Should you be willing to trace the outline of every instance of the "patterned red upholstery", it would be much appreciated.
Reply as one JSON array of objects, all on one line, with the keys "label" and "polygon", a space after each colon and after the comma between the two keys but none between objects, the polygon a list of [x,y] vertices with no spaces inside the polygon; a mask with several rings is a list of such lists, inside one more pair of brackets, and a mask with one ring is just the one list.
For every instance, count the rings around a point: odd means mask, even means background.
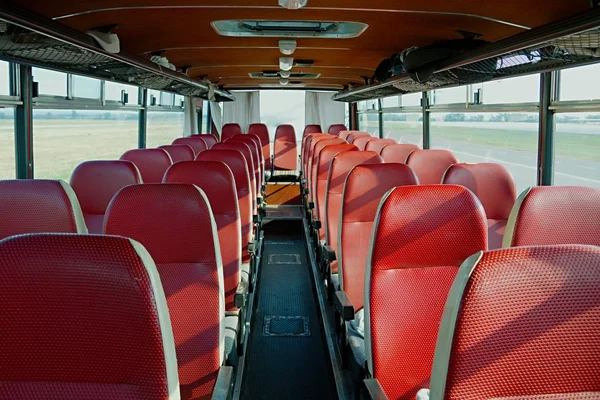
[{"label": "patterned red upholstery", "polygon": [[142,183],[141,177],[136,165],[129,161],[106,161],[90,161],[84,162],[78,165],[71,176],[70,183],[78,198],[85,220],[87,226],[90,233],[101,233],[105,213],[108,206],[114,195],[122,188],[128,185]]},{"label": "patterned red upholstery", "polygon": [[210,134],[200,134],[196,136],[200,137],[199,138],[203,139],[207,146],[207,149],[213,148],[211,147],[218,142],[217,138],[214,135]]},{"label": "patterned red upholstery", "polygon": [[553,186],[532,187],[520,195],[510,215],[502,247],[541,245],[568,244],[581,244],[600,245],[600,189],[585,187]]},{"label": "patterned red upholstery", "polygon": [[210,204],[217,226],[223,267],[225,290],[225,300],[226,310],[237,310],[234,305],[234,294],[240,282],[241,254],[241,224],[235,180],[230,168],[224,162],[216,161],[197,161],[195,162],[182,162],[174,165],[167,170],[163,182],[170,183],[181,183],[194,184],[205,192]]},{"label": "patterned red upholstery", "polygon": [[[464,276],[462,287],[453,286],[440,331],[448,334],[436,346],[435,365],[432,375],[432,394],[437,390],[439,398],[458,399],[574,399],[597,398],[600,391],[600,280],[600,248],[594,246],[566,245],[503,249],[484,253],[479,261],[474,258],[462,265],[459,274],[470,272],[470,276]],[[444,368],[448,373],[437,373]],[[455,323],[448,321],[451,316]]]},{"label": "patterned red upholstery", "polygon": [[516,200],[516,189],[514,181],[510,173],[501,164],[487,163],[470,164],[458,163],[449,167],[444,176],[442,183],[460,185],[467,187],[477,196],[482,203],[488,220],[488,249],[502,248],[502,240],[510,212]]},{"label": "patterned red upholstery", "polygon": [[223,142],[234,136],[238,134],[242,134],[243,133],[239,124],[235,123],[228,123],[223,125],[222,130],[221,138],[221,142]]},{"label": "patterned red upholstery", "polygon": [[224,354],[224,334],[221,322],[224,317],[223,273],[216,228],[210,205],[203,192],[192,184],[163,184],[133,185],[121,190],[110,204],[105,218],[104,233],[132,238],[144,246],[155,261],[167,300],[175,342],[182,399],[210,397]]},{"label": "patterned red upholstery", "polygon": [[257,208],[257,204],[258,182],[257,178],[259,171],[254,163],[252,154],[253,154],[252,150],[246,143],[235,141],[229,141],[225,143],[218,143],[212,147],[216,150],[236,150],[240,152],[245,158],[248,168],[249,176],[250,180],[250,184],[252,199],[252,207],[253,213],[256,213]]},{"label": "patterned red upholstery", "polygon": [[287,171],[295,171],[297,168],[297,146],[295,132],[292,125],[281,125],[277,127],[274,142],[274,170]]},{"label": "patterned red upholstery", "polygon": [[379,154],[381,154],[382,149],[386,146],[392,144],[397,144],[396,140],[390,139],[386,139],[374,138],[374,139],[368,142],[366,146],[365,150],[369,151],[373,151]]},{"label": "patterned red upholstery", "polygon": [[328,129],[328,133],[334,135],[338,136],[341,131],[343,131],[347,130],[346,126],[343,124],[332,124]]},{"label": "patterned red upholstery", "polygon": [[175,139],[172,143],[174,145],[187,145],[191,147],[194,151],[195,155],[199,154],[199,153],[208,149],[209,147],[206,141],[199,135],[198,136],[194,136],[179,138]]},{"label": "patterned red upholstery", "polygon": [[361,136],[357,137],[353,140],[352,144],[356,145],[360,150],[366,150],[366,147],[369,142],[375,139],[377,139],[373,137],[364,135],[366,136]]},{"label": "patterned red upholstery", "polygon": [[[379,153],[381,155],[385,162],[396,163],[406,163],[409,154],[414,151],[419,149],[418,145],[408,144],[389,144],[382,147]],[[435,183],[441,183],[441,177],[439,182]]]},{"label": "patterned red upholstery", "polygon": [[[442,182],[443,175],[450,165],[457,163],[458,161],[454,154],[447,150],[439,149],[431,150],[433,149],[425,150],[417,149],[410,153],[407,158],[406,162],[413,170],[419,179],[421,184],[438,184]],[[386,146],[382,153],[385,153],[388,146]]]},{"label": "patterned red upholstery", "polygon": [[158,148],[162,149],[168,152],[171,157],[173,163],[184,161],[192,161],[195,159],[195,155],[194,151],[192,147],[188,145],[175,144],[173,145],[167,145],[159,146]]},{"label": "patterned red upholstery", "polygon": [[319,155],[324,147],[331,145],[347,144],[344,140],[328,134],[328,137],[324,138],[314,139],[311,143],[311,157],[309,160],[309,168],[307,172],[307,176],[311,178],[308,181],[310,189],[311,195],[311,199],[316,202],[316,178],[319,159]]},{"label": "patterned red upholstery", "polygon": [[428,386],[438,330],[447,295],[460,264],[469,256],[487,248],[487,224],[483,208],[474,194],[464,187],[451,185],[419,185],[394,188],[383,200],[374,225],[372,247],[368,258],[365,279],[365,343],[368,367],[374,378],[378,379],[388,397],[392,399],[414,399],[418,389]]},{"label": "patterned red upholstery", "polygon": [[0,239],[19,234],[45,232],[70,233],[87,233],[80,205],[74,192],[69,185],[61,181],[45,180],[0,180],[0,208],[2,215],[2,221],[0,225]]},{"label": "patterned red upholstery", "polygon": [[317,138],[330,136],[329,134],[319,133],[312,133],[302,137],[301,154],[301,161],[303,170],[306,174],[308,171],[309,156],[309,152],[311,145],[312,141]]},{"label": "patterned red upholstery", "polygon": [[198,155],[196,161],[222,161],[229,167],[233,174],[235,180],[240,216],[242,232],[242,262],[246,263],[250,262],[250,256],[247,250],[247,245],[250,241],[252,237],[252,227],[253,209],[251,187],[247,164],[243,155],[238,150],[219,150],[214,148],[209,151],[204,152]]},{"label": "patterned red upholstery", "polygon": [[262,151],[260,141],[256,136],[252,135],[237,135],[229,139],[231,141],[235,141],[242,142],[246,144],[250,147],[252,159],[255,167],[258,173],[255,177],[257,184],[257,192],[260,192],[260,188],[263,184],[264,170],[264,160],[262,157]]},{"label": "patterned red upholstery", "polygon": [[345,138],[348,142],[349,143],[353,144],[355,139],[359,138],[357,137],[369,136],[371,135],[367,132],[357,131],[353,132],[352,132]]},{"label": "patterned red upholstery", "polygon": [[307,134],[314,133],[322,133],[322,129],[320,125],[316,124],[309,124],[308,126],[307,124],[303,132],[303,136],[306,136]]},{"label": "patterned red upholstery", "polygon": [[338,240],[337,255],[341,286],[354,306],[355,311],[362,309],[364,304],[365,268],[374,220],[381,200],[388,191],[395,187],[410,185],[417,185],[418,181],[413,171],[407,165],[394,163],[385,163],[383,164],[359,165],[353,168],[348,175],[343,190],[340,217],[338,227]]},{"label": "patterned red upholstery", "polygon": [[50,400],[108,399],[123,400],[163,400],[179,398],[173,340],[164,298],[156,270],[147,253],[139,244],[135,248],[130,239],[98,235],[36,234],[8,238],[0,242],[0,306],[2,310],[0,352],[4,361],[0,365],[0,398],[15,400],[45,399]]},{"label": "patterned red upholstery", "polygon": [[135,149],[125,152],[120,158],[120,160],[131,161],[136,165],[141,175],[143,183],[156,183],[161,182],[165,172],[172,164],[172,160],[168,152],[162,149]]},{"label": "patterned red upholstery", "polygon": [[[326,185],[325,210],[324,218],[325,222],[326,241],[333,249],[337,249],[338,229],[338,224],[344,184],[347,176],[355,166],[363,164],[378,164],[383,162],[380,156],[373,152],[361,151],[348,151],[336,154],[331,162]],[[337,260],[330,264],[331,273],[337,273]]]},{"label": "patterned red upholstery", "polygon": [[270,138],[268,129],[266,125],[261,123],[255,123],[250,125],[248,132],[248,134],[254,135],[258,137],[261,141],[262,151],[265,162],[265,170],[271,171],[271,153]]}]

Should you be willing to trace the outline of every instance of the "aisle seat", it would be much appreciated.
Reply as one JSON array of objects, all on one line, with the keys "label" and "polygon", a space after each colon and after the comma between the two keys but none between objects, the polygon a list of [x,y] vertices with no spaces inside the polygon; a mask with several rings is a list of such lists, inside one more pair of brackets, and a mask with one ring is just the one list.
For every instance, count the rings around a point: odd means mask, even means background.
[{"label": "aisle seat", "polygon": [[257,191],[258,195],[261,191],[261,188],[264,183],[264,160],[262,156],[262,151],[260,141],[256,136],[252,135],[236,135],[229,139],[229,141],[237,141],[242,142],[248,145],[252,152],[252,157],[255,168],[258,168],[258,176],[254,179],[257,179]]},{"label": "aisle seat", "polygon": [[248,134],[252,134],[256,136],[260,139],[261,143],[263,156],[265,163],[265,171],[270,171],[272,167],[270,138],[268,129],[266,125],[261,123],[255,123],[250,125],[248,132]]},{"label": "aisle seat", "polygon": [[353,130],[343,130],[339,132],[338,137],[339,137],[345,140],[348,140],[348,136],[353,133],[359,132],[361,131]]},{"label": "aisle seat", "polygon": [[314,133],[322,133],[322,129],[320,125],[318,124],[308,124],[310,125],[306,125],[303,132],[303,136],[306,136],[307,134]]},{"label": "aisle seat", "polygon": [[[440,184],[446,170],[453,164],[458,163],[457,159],[451,151],[440,149],[432,149],[424,150],[418,149],[411,152],[406,159],[406,164],[410,166],[418,177],[421,184]],[[383,152],[387,149],[387,145]]]},{"label": "aisle seat", "polygon": [[199,154],[199,153],[208,149],[209,147],[205,139],[199,135],[197,136],[192,136],[179,138],[175,139],[172,143],[174,145],[187,145],[191,147],[194,151],[195,155]]},{"label": "aisle seat", "polygon": [[330,136],[329,134],[321,133],[313,133],[303,136],[301,146],[301,166],[306,178],[306,174],[308,169],[309,151],[312,141],[317,138]]},{"label": "aisle seat", "polygon": [[171,157],[173,163],[184,161],[193,161],[195,158],[195,153],[192,147],[188,145],[176,144],[174,145],[167,145],[159,146],[158,148],[165,150]]},{"label": "aisle seat", "polygon": [[274,152],[273,171],[288,171],[292,172],[297,170],[297,146],[295,132],[292,125],[279,125],[276,130],[274,142]]},{"label": "aisle seat", "polygon": [[360,137],[356,137],[353,141],[352,144],[356,145],[359,149],[360,150],[366,150],[366,147],[370,141],[377,139],[371,136],[358,136]]},{"label": "aisle seat", "polygon": [[[214,135],[210,134],[199,134],[199,135],[196,136],[203,139],[207,146],[207,149],[213,148],[211,147],[218,142],[217,138]],[[196,135],[191,135],[195,137]]]},{"label": "aisle seat", "polygon": [[249,174],[252,200],[252,213],[257,214],[258,207],[257,209],[258,178],[259,172],[253,161],[252,150],[246,143],[233,141],[226,141],[228,142],[215,144],[212,149],[217,150],[236,150],[242,154],[246,162]]},{"label": "aisle seat", "polygon": [[225,142],[226,141],[230,138],[238,134],[243,134],[243,133],[239,124],[235,123],[227,123],[222,126],[221,142]]},{"label": "aisle seat", "polygon": [[351,132],[345,139],[348,143],[353,144],[356,139],[360,137],[370,137],[370,134],[367,132],[358,131],[356,132]]},{"label": "aisle seat", "polygon": [[388,143],[388,144],[381,148],[379,154],[381,155],[385,162],[396,163],[401,163],[405,164],[409,154],[416,150],[420,149],[417,145],[409,144]]},{"label": "aisle seat", "polygon": [[328,135],[328,137],[316,139],[311,142],[311,148],[310,150],[311,156],[309,160],[309,165],[307,173],[307,178],[311,178],[308,181],[309,186],[311,195],[310,197],[312,201],[316,201],[316,179],[319,155],[324,147],[330,145],[334,145],[347,144],[345,140],[336,137],[332,135]]},{"label": "aisle seat", "polygon": [[120,157],[120,160],[129,161],[133,162],[138,169],[141,175],[143,183],[157,183],[161,182],[165,172],[172,164],[172,160],[168,152],[163,149],[134,149],[126,152]]},{"label": "aisle seat", "polygon": [[374,138],[374,139],[368,142],[366,146],[365,150],[369,151],[373,151],[381,155],[381,153],[382,149],[388,145],[393,144],[397,144],[396,140],[390,139],[386,139]]},{"label": "aisle seat", "polygon": [[328,129],[328,134],[330,134],[338,136],[341,131],[346,131],[347,129],[347,127],[343,124],[332,124]]}]

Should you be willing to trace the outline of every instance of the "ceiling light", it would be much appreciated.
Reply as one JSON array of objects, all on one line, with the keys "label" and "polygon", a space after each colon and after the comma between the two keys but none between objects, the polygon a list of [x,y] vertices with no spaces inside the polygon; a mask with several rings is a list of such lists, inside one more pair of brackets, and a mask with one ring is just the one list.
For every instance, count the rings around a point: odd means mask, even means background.
[{"label": "ceiling light", "polygon": [[306,6],[308,1],[309,0],[278,0],[278,4],[283,7],[287,9],[294,10],[299,9]]},{"label": "ceiling light", "polygon": [[293,57],[280,57],[279,60],[279,65],[281,70],[284,71],[288,71],[292,69],[293,65],[293,61],[294,61]]},{"label": "ceiling light", "polygon": [[290,77],[291,73],[290,71],[281,71],[280,70],[279,75],[281,78],[285,78],[286,79]]},{"label": "ceiling light", "polygon": [[284,78],[281,78],[279,82],[281,84],[279,85],[286,86],[288,84],[289,80]]},{"label": "ceiling light", "polygon": [[280,40],[279,43],[279,48],[282,54],[287,55],[291,55],[295,52],[297,44],[298,43],[294,40]]}]

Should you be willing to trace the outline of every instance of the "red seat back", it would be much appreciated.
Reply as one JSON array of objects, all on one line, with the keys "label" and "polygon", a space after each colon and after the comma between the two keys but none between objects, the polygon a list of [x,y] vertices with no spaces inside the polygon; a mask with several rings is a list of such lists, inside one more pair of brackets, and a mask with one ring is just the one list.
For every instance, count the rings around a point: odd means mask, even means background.
[{"label": "red seat back", "polygon": [[447,296],[459,266],[469,256],[487,248],[487,224],[483,208],[474,194],[464,187],[451,185],[418,185],[399,187],[392,190],[382,200],[373,228],[373,237],[366,266],[365,285],[365,345],[368,369],[374,378],[378,379],[388,398],[413,400],[418,390],[429,382],[437,334]]},{"label": "red seat back", "polygon": [[224,328],[222,324],[225,315],[223,273],[216,227],[210,204],[204,193],[192,184],[162,184],[132,185],[122,189],[109,205],[105,218],[104,233],[132,238],[142,244],[149,252],[156,265],[167,300],[175,342],[182,398],[188,399],[207,396],[211,394],[220,367],[224,358]]},{"label": "red seat back", "polygon": [[364,135],[366,136],[361,136],[357,137],[353,140],[352,144],[356,145],[360,150],[366,150],[366,147],[369,142],[375,139],[377,139],[373,137]]},{"label": "red seat back", "polygon": [[275,135],[274,146],[274,170],[279,171],[295,171],[297,168],[297,146],[295,132],[292,125],[278,125]]},{"label": "red seat back", "polygon": [[129,161],[87,161],[79,164],[73,172],[70,180],[70,184],[78,198],[85,221],[90,233],[101,233],[105,213],[108,206],[114,195],[122,188],[128,185],[134,184],[138,184],[142,182],[140,173],[135,165]]},{"label": "red seat back", "polygon": [[343,124],[332,124],[328,129],[328,133],[334,135],[338,136],[341,131],[343,131],[347,130],[346,126]]},{"label": "red seat back", "polygon": [[332,145],[347,144],[345,141],[334,136],[328,134],[328,137],[313,140],[311,144],[311,157],[309,161],[309,168],[307,174],[310,178],[307,182],[312,186],[309,186],[312,194],[311,198],[316,202],[316,178],[319,160],[319,156],[322,150],[327,146]]},{"label": "red seat back", "polygon": [[320,125],[316,124],[309,124],[308,126],[307,124],[303,132],[303,136],[304,136],[311,133],[322,133],[322,129]]},{"label": "red seat back", "polygon": [[194,151],[195,155],[199,154],[199,153],[208,149],[209,147],[204,139],[198,135],[199,136],[194,136],[179,138],[175,139],[172,143],[174,145],[187,145],[191,147]]},{"label": "red seat back", "polygon": [[[330,165],[326,184],[325,211],[324,217],[325,223],[326,241],[333,249],[337,249],[338,229],[338,224],[344,184],[347,176],[355,166],[363,164],[378,164],[383,162],[380,156],[373,152],[359,151],[348,151],[336,154]],[[337,274],[337,260],[331,263],[331,271]]]},{"label": "red seat back", "polygon": [[130,161],[134,163],[138,169],[141,175],[143,183],[156,183],[161,182],[165,172],[172,164],[172,160],[168,152],[162,149],[134,149],[126,152],[120,157],[120,160]]},{"label": "red seat back", "polygon": [[255,123],[250,125],[248,132],[248,134],[253,134],[259,137],[261,143],[263,156],[265,161],[265,170],[271,170],[271,157],[270,138],[268,129],[266,125],[261,123]]},{"label": "red seat back", "polygon": [[195,153],[192,147],[188,145],[176,144],[172,145],[167,145],[159,146],[158,148],[162,149],[168,152],[171,157],[173,163],[184,161],[193,161],[195,158]]},{"label": "red seat back", "polygon": [[55,234],[37,234],[12,237],[0,242],[0,306],[2,310],[0,352],[4,361],[0,367],[1,398],[15,400],[44,399],[67,399],[164,400],[179,398],[175,352],[165,297],[154,263],[143,247],[127,238],[95,235]]},{"label": "red seat back", "polygon": [[354,140],[356,140],[358,137],[369,136],[371,135],[367,132],[357,131],[353,132],[352,132],[345,138],[348,142],[349,143],[353,144]]},{"label": "red seat back", "polygon": [[396,140],[391,139],[387,139],[374,138],[374,139],[369,141],[366,146],[365,150],[369,151],[373,151],[381,155],[381,152],[384,147],[391,144],[397,144]]},{"label": "red seat back", "polygon": [[306,134],[302,139],[301,152],[301,166],[304,172],[308,174],[309,152],[312,141],[318,138],[330,136],[329,134],[317,133]]},{"label": "red seat back", "polygon": [[343,191],[338,229],[338,246],[336,250],[341,288],[346,292],[356,311],[363,309],[364,299],[364,284],[365,268],[374,220],[381,200],[387,192],[395,187],[410,185],[417,185],[418,181],[413,171],[407,165],[394,163],[384,163],[382,164],[360,165],[353,168],[347,176]]},{"label": "red seat back", "polygon": [[254,163],[253,152],[251,148],[245,143],[237,141],[229,141],[225,143],[218,143],[212,147],[216,150],[236,150],[240,152],[245,158],[248,168],[250,183],[252,199],[252,207],[253,213],[256,213],[257,207],[256,203],[258,190],[258,183],[257,179],[258,171]]},{"label": "red seat back", "polygon": [[228,123],[223,125],[222,130],[221,138],[221,142],[223,142],[234,136],[238,134],[242,134],[243,133],[239,124],[235,123]]},{"label": "red seat back", "polygon": [[207,149],[213,148],[211,147],[218,142],[217,138],[214,135],[210,134],[200,134],[196,136],[200,137],[199,138],[203,139],[207,146]]},{"label": "red seat back", "polygon": [[199,155],[195,161],[222,161],[229,167],[233,174],[235,182],[239,207],[242,237],[242,262],[247,263],[250,261],[250,256],[247,250],[247,246],[252,237],[252,228],[253,208],[250,177],[246,160],[242,153],[236,150],[221,150],[213,148],[209,151],[204,152]]},{"label": "red seat back", "polygon": [[237,310],[234,305],[234,295],[240,282],[241,254],[241,224],[235,180],[230,168],[223,162],[217,161],[198,161],[194,162],[183,162],[174,165],[167,170],[163,183],[182,183],[193,184],[203,190],[209,200],[215,220],[217,226],[223,267],[225,290],[225,306],[228,311]]},{"label": "red seat back", "polygon": [[69,185],[62,181],[44,180],[0,180],[0,208],[2,215],[2,221],[0,225],[0,239],[19,234],[45,232],[68,233],[87,233],[87,230],[81,208],[74,191]]},{"label": "red seat back", "polygon": [[343,138],[341,139],[347,140],[347,137],[351,134],[360,131],[352,130],[343,130],[339,132],[338,137]]},{"label": "red seat back", "polygon": [[[406,162],[413,170],[419,179],[421,184],[437,184],[441,183],[445,172],[451,165],[457,163],[458,161],[454,154],[447,150],[422,150],[418,149],[411,152],[407,157]],[[385,152],[388,146],[383,151],[384,154]]]},{"label": "red seat back", "polygon": [[409,144],[400,144],[396,143],[392,144],[388,143],[388,144],[382,147],[379,153],[381,155],[385,162],[396,163],[406,163],[409,154],[416,150],[420,149],[417,145]]},{"label": "red seat back", "polygon": [[568,245],[503,249],[475,255],[462,265],[448,298],[436,347],[431,386],[431,398],[478,399],[580,399],[597,397],[600,390],[600,334],[600,248],[594,246]]},{"label": "red seat back", "polygon": [[467,187],[479,198],[485,210],[488,222],[488,249],[502,248],[502,240],[509,215],[516,199],[516,190],[514,181],[510,173],[501,164],[487,163],[470,164],[458,163],[449,167],[444,176],[442,183],[460,185]]},{"label": "red seat back", "polygon": [[509,217],[503,241],[503,247],[566,244],[581,244],[600,245],[600,189],[585,187],[553,186],[532,187],[525,191],[519,196]]},{"label": "red seat back", "polygon": [[255,177],[257,184],[257,191],[260,191],[260,187],[262,186],[264,174],[264,160],[262,157],[262,153],[260,141],[258,138],[253,135],[237,135],[229,139],[231,141],[235,141],[242,142],[246,144],[250,147],[252,159],[256,170]]}]

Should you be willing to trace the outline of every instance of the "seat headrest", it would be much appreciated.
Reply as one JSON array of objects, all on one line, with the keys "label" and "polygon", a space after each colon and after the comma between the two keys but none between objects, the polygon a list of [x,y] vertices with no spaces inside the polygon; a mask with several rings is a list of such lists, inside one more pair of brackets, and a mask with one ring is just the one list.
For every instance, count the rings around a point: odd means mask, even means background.
[{"label": "seat headrest", "polygon": [[347,144],[336,144],[328,145],[323,148],[320,153],[319,165],[317,167],[317,179],[320,180],[327,179],[332,159],[338,154],[342,152],[349,151],[358,151],[359,149],[354,145],[345,143]]},{"label": "seat headrest", "polygon": [[294,137],[295,139],[295,130],[293,126],[288,124],[283,124],[285,125],[279,125],[276,129],[275,138],[277,139],[278,136]]},{"label": "seat headrest", "polygon": [[303,136],[312,133],[321,133],[322,131],[322,129],[320,125],[316,124],[309,124],[308,126],[307,124],[303,132]]},{"label": "seat headrest", "polygon": [[222,142],[237,134],[242,134],[242,131],[240,125],[236,123],[228,123],[223,125],[222,130],[221,140]]},{"label": "seat headrest", "polygon": [[172,145],[167,145],[159,146],[158,148],[162,149],[168,152],[171,157],[173,163],[184,161],[193,161],[195,157],[194,151],[192,147],[186,144],[176,144]]},{"label": "seat headrest", "polygon": [[199,154],[199,153],[208,149],[209,147],[204,139],[198,135],[199,136],[194,136],[179,138],[175,139],[172,143],[174,145],[187,145],[191,147],[194,151],[195,155]]},{"label": "seat headrest", "polygon": [[360,137],[366,136],[370,136],[371,135],[367,132],[357,131],[349,134],[346,138],[347,142],[353,144],[354,140],[355,140]]},{"label": "seat headrest", "polygon": [[[406,162],[413,170],[422,184],[441,184],[443,176],[449,166],[458,162],[458,161],[452,152],[442,149],[430,149],[424,150],[418,149],[411,152],[407,157]],[[382,152],[385,152],[389,146],[386,146]]]},{"label": "seat headrest", "polygon": [[382,149],[386,146],[392,144],[397,144],[396,140],[390,139],[384,139],[374,138],[368,142],[365,148],[365,150],[370,151],[374,151],[378,153],[379,154],[381,154]]},{"label": "seat headrest", "polygon": [[[396,163],[406,163],[408,157],[413,151],[421,149],[417,145],[409,144],[405,144],[391,143],[393,144],[388,144],[382,147],[379,153],[381,155],[385,162]],[[435,183],[441,183],[441,179],[440,182]]]},{"label": "seat headrest", "polygon": [[217,161],[224,162],[230,169],[233,174],[238,192],[243,191],[250,191],[250,176],[247,162],[245,157],[240,151],[231,149],[222,149],[214,148],[210,150],[199,154],[195,161]]},{"label": "seat headrest", "polygon": [[88,233],[80,205],[74,191],[67,183],[57,180],[0,180],[0,209],[3,216],[0,226],[0,239],[19,234],[44,232],[67,233]]},{"label": "seat headrest", "polygon": [[215,144],[219,141],[217,139],[214,135],[210,134],[201,134],[197,135],[199,138],[203,139],[207,146],[207,149],[209,149]]},{"label": "seat headrest", "polygon": [[375,164],[384,163],[380,156],[373,152],[361,151],[348,151],[337,154],[333,159],[330,168],[328,180],[328,193],[336,193],[341,195],[346,178],[351,169],[360,164]]},{"label": "seat headrest", "polygon": [[339,135],[340,132],[343,131],[347,130],[346,126],[342,124],[332,124],[328,129],[328,133],[331,134],[335,135]]},{"label": "seat headrest", "polygon": [[125,152],[119,159],[133,162],[137,167],[144,183],[154,183],[161,182],[164,173],[171,164],[172,166],[172,160],[168,152],[162,149],[135,149]]}]

